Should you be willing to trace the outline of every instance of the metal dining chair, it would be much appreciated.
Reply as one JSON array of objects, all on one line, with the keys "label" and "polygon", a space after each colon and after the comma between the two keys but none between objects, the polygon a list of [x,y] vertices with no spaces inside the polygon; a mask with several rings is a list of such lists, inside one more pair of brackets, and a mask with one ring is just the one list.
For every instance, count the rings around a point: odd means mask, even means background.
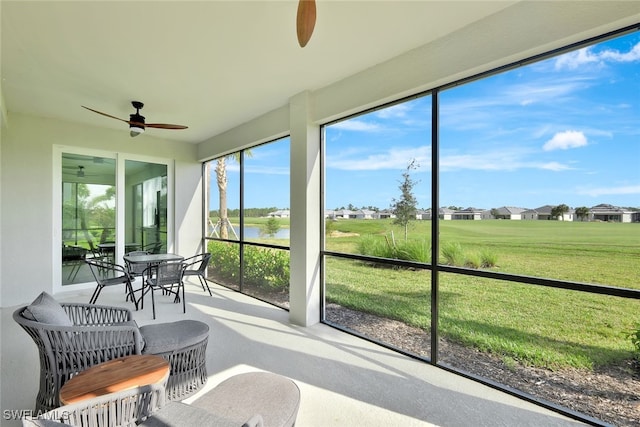
[{"label": "metal dining chair", "polygon": [[[138,264],[129,262],[125,258],[125,265],[129,275],[133,278],[142,276],[142,274],[149,265],[143,264]],[[151,252],[142,250],[143,251],[132,251],[127,253],[126,256],[147,255]]]},{"label": "metal dining chair", "polygon": [[127,270],[121,265],[102,260],[85,259],[85,263],[88,264],[93,275],[97,285],[89,302],[91,304],[95,304],[101,291],[104,287],[122,284],[124,284],[127,295],[126,299],[131,299],[137,311],[138,306],[133,289],[130,276]]},{"label": "metal dining chair", "polygon": [[[184,288],[183,278],[186,265],[181,261],[166,261],[150,266],[143,271],[143,286],[142,295],[140,299],[142,310],[144,307],[144,297],[147,293],[151,292],[153,319],[156,319],[155,308],[155,290],[161,290],[165,294],[171,294],[175,295],[174,302],[178,302],[182,299],[183,309],[183,313],[186,313],[185,293]],[[182,290],[182,297],[180,295],[180,290]]]},{"label": "metal dining chair", "polygon": [[211,259],[211,253],[206,253],[202,254],[198,254],[194,256],[184,259],[185,269],[184,276],[187,277],[197,276],[203,289],[209,292],[210,296],[212,296],[211,290],[206,280],[206,270]]}]

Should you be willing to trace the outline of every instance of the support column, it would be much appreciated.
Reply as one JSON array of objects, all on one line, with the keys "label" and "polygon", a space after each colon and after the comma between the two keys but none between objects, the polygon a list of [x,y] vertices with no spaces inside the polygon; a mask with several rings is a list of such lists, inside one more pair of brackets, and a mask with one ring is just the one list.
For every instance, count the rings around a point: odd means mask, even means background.
[{"label": "support column", "polygon": [[310,93],[304,92],[290,98],[290,139],[291,143],[290,168],[290,322],[303,326],[310,326],[320,321],[320,231],[321,227],[320,208],[320,135],[319,126],[311,122]]}]

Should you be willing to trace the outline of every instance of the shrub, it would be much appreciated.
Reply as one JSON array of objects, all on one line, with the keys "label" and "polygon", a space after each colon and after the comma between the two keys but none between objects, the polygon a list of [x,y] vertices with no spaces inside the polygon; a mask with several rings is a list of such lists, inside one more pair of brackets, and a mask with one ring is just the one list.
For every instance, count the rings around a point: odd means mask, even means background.
[{"label": "shrub", "polygon": [[629,338],[631,341],[634,347],[634,356],[636,360],[640,361],[640,324],[636,329],[629,333]]},{"label": "shrub", "polygon": [[420,241],[415,240],[395,242],[388,239],[383,240],[370,235],[366,235],[361,237],[358,241],[357,248],[358,253],[365,255],[386,258],[396,259],[426,263],[430,262],[431,256],[431,249],[430,242],[425,240]]},{"label": "shrub", "polygon": [[486,249],[484,249],[480,252],[481,266],[484,267],[495,267],[497,264],[497,254],[493,253]]},{"label": "shrub", "polygon": [[[289,255],[287,251],[249,246],[244,247],[244,279],[246,284],[259,287],[273,289],[288,289],[290,276],[289,261]],[[232,280],[238,283],[240,271],[239,250],[239,245],[224,242],[210,241],[207,248],[212,255],[211,269],[219,280]]]},{"label": "shrub", "polygon": [[328,237],[336,228],[336,220],[334,219],[328,218],[326,219],[325,220],[325,233]]},{"label": "shrub", "polygon": [[480,255],[474,253],[470,253],[465,255],[465,263],[464,265],[468,267],[477,269],[481,267],[482,263]]},{"label": "shrub", "polygon": [[237,281],[239,277],[239,249],[238,245],[222,242],[210,241],[208,244],[208,250],[212,255],[212,260],[216,260],[210,264],[210,268],[219,279]]},{"label": "shrub", "polygon": [[444,244],[441,248],[441,252],[443,257],[445,258],[446,264],[456,266],[460,266],[464,264],[465,258],[464,253],[462,247],[459,243],[455,242],[451,242]]},{"label": "shrub", "polygon": [[399,244],[397,248],[397,258],[403,260],[427,263],[431,262],[431,246],[430,241],[424,240],[412,240],[410,241],[405,241]]},{"label": "shrub", "polygon": [[289,285],[289,255],[286,251],[249,246],[245,246],[244,251],[244,276],[246,284],[264,288],[279,289],[286,289]]},{"label": "shrub", "polygon": [[357,249],[358,253],[364,255],[388,258],[395,258],[395,251],[393,247],[389,243],[370,235],[366,235],[361,237],[358,241],[357,245]]}]

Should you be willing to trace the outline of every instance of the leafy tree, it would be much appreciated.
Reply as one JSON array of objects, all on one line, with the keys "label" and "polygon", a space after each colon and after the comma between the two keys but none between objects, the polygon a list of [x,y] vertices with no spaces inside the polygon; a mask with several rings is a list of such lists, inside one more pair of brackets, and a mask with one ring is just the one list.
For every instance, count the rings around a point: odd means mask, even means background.
[{"label": "leafy tree", "polygon": [[569,207],[565,204],[561,204],[556,206],[551,210],[551,215],[556,218],[557,218],[561,217],[563,221],[564,219],[564,214],[568,212],[569,211]]},{"label": "leafy tree", "polygon": [[583,220],[589,216],[589,209],[590,208],[582,206],[584,207],[578,207],[575,209],[575,213],[578,219],[582,221]]},{"label": "leafy tree", "polygon": [[498,209],[496,208],[492,208],[490,211],[491,216],[496,219],[499,217],[500,213]]},{"label": "leafy tree", "polygon": [[400,188],[401,194],[400,199],[393,199],[392,202],[391,209],[395,216],[393,223],[404,227],[405,241],[407,240],[408,234],[408,225],[411,220],[415,220],[415,214],[417,207],[417,201],[413,193],[413,189],[417,182],[411,179],[410,172],[418,168],[419,165],[417,164],[415,159],[412,159],[405,170],[402,175],[403,179],[400,183],[399,190]]},{"label": "leafy tree", "polygon": [[275,236],[280,229],[280,225],[279,221],[275,218],[274,217],[270,217],[267,221],[261,228],[261,234],[271,237]]}]

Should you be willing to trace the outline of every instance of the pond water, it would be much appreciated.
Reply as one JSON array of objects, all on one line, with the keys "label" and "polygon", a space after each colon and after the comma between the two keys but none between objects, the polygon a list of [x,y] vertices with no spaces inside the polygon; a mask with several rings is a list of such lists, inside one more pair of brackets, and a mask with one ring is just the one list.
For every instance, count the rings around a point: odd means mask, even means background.
[{"label": "pond water", "polygon": [[[260,228],[253,226],[245,226],[244,229],[244,239],[257,239],[264,236],[260,236]],[[278,239],[289,239],[290,235],[290,228],[282,228],[272,237]],[[239,230],[237,226],[234,226],[236,233],[239,233]],[[233,240],[233,236],[229,236],[232,238]]]},{"label": "pond water", "polygon": [[[268,237],[266,236],[260,236],[260,227],[255,227],[245,226],[244,229],[244,239],[254,239],[262,237]],[[289,239],[290,235],[290,228],[282,228],[272,237],[279,239]]]}]

